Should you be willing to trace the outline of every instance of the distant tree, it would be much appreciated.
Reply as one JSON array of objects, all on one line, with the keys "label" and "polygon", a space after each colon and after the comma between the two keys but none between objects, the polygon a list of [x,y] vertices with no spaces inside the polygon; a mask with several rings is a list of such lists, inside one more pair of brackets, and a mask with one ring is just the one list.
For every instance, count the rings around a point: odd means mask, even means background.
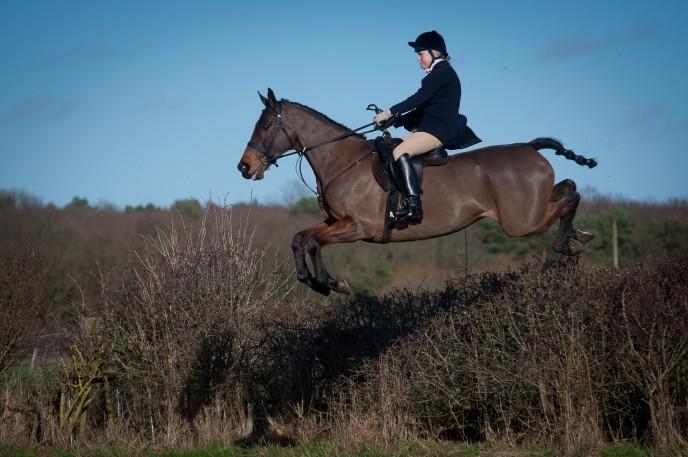
[{"label": "distant tree", "polygon": [[128,205],[125,208],[125,212],[132,212],[153,211],[160,211],[161,209],[157,207],[152,203],[148,203],[148,204],[144,206],[140,204],[135,207]]},{"label": "distant tree", "polygon": [[285,204],[289,207],[293,207],[294,205],[312,195],[310,191],[306,188],[302,182],[297,180],[291,180],[283,185],[281,189],[282,198]]},{"label": "distant tree", "polygon": [[10,210],[16,209],[17,204],[16,200],[16,196],[11,192],[6,191],[2,190],[4,191],[0,191],[0,212]]},{"label": "distant tree", "polygon": [[667,257],[680,251],[684,251],[688,252],[688,224],[684,223],[672,218],[667,219],[653,219],[648,222],[648,234],[658,246],[662,255]]},{"label": "distant tree", "polygon": [[599,263],[611,264],[613,260],[613,252],[612,227],[616,220],[617,230],[619,265],[629,265],[637,261],[641,256],[641,244],[636,221],[628,210],[617,206],[611,213],[589,216],[582,216],[577,219],[576,227],[584,227],[586,231],[593,233],[595,237],[586,247],[586,252],[590,252]]},{"label": "distant tree", "polygon": [[72,200],[66,207],[70,208],[89,208],[89,204],[87,199],[85,198],[81,198],[77,196],[74,196]]},{"label": "distant tree", "polygon": [[487,252],[494,254],[508,254],[513,256],[518,259],[524,259],[529,255],[535,253],[539,253],[550,248],[553,241],[556,227],[550,228],[545,234],[529,237],[510,237],[506,235],[498,222],[492,219],[486,218],[471,226],[471,234],[476,237]]},{"label": "distant tree", "polygon": [[291,213],[294,214],[300,213],[313,214],[317,215],[321,213],[320,206],[316,198],[306,197],[302,198],[292,205],[291,209]]},{"label": "distant tree", "polygon": [[11,191],[4,190],[0,190],[0,212],[7,210],[10,210],[22,208],[36,208],[42,206],[41,202],[35,197],[29,195],[21,191],[9,190]]},{"label": "distant tree", "polygon": [[105,201],[102,201],[97,204],[98,205],[92,206],[96,209],[101,212],[117,212],[117,208],[116,207],[113,203]]},{"label": "distant tree", "polygon": [[195,199],[186,199],[182,200],[176,200],[173,205],[173,208],[177,210],[182,216],[194,217],[198,217],[201,213],[202,209],[202,205]]}]

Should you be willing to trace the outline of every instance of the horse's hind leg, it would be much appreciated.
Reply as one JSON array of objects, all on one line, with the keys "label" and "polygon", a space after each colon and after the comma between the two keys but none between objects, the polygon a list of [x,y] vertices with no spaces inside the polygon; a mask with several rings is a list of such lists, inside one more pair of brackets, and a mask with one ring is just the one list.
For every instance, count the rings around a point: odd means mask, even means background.
[{"label": "horse's hind leg", "polygon": [[[592,239],[593,235],[573,228],[573,220],[576,214],[577,208],[580,201],[580,195],[576,190],[576,184],[571,180],[567,179],[555,185],[550,202],[559,209],[551,217],[560,217],[560,222],[559,227],[553,247],[554,251],[567,255],[577,255],[584,251],[584,244]],[[555,221],[551,218],[550,223]]]}]

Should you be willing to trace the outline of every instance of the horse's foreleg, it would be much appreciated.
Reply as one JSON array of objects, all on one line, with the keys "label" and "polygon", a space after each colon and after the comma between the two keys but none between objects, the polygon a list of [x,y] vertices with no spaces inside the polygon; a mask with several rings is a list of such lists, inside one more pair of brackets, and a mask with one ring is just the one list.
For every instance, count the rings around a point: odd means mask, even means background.
[{"label": "horse's foreleg", "polygon": [[351,290],[346,281],[342,279],[332,277],[326,269],[322,259],[321,250],[325,245],[356,241],[360,239],[359,226],[352,218],[347,216],[343,219],[338,221],[319,232],[313,235],[310,239],[306,240],[306,249],[312,261],[315,275],[315,282],[327,285],[328,288],[338,293],[351,294]]},{"label": "horse's foreleg", "polygon": [[292,249],[295,263],[297,278],[299,281],[307,285],[315,291],[325,295],[329,295],[330,289],[327,285],[318,282],[311,274],[306,263],[305,256],[305,246],[312,237],[312,236],[328,227],[327,223],[323,222],[304,231],[296,233],[292,241]]}]

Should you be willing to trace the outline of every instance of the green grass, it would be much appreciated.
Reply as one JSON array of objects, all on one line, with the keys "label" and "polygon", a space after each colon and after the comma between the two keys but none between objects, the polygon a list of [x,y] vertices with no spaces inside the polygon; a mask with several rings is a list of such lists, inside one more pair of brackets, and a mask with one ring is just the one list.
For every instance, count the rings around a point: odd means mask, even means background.
[{"label": "green grass", "polygon": [[11,379],[17,377],[23,380],[27,378],[30,370],[31,362],[22,362],[24,363],[19,363],[8,367],[8,368],[4,375],[7,379]]},{"label": "green grass", "polygon": [[[0,457],[246,457],[250,456],[265,457],[434,457],[482,457],[497,456],[522,457],[556,457],[556,452],[529,447],[501,449],[478,444],[431,441],[415,441],[407,444],[391,445],[385,450],[378,449],[371,445],[346,450],[338,449],[329,443],[320,441],[291,447],[263,446],[259,445],[241,447],[231,443],[217,443],[204,448],[174,451],[155,451],[147,449],[135,453],[129,448],[104,447],[97,450],[84,450],[60,451],[44,447],[23,448],[0,445]],[[661,455],[654,450],[626,444],[616,444],[608,447],[598,453],[590,454],[601,457],[654,457]]]},{"label": "green grass", "polygon": [[[18,379],[24,381],[28,378],[31,367],[31,361],[26,361],[24,362],[18,363],[8,367],[6,371],[0,376],[0,381],[7,380]],[[59,368],[58,362],[51,362],[47,364],[47,370],[53,370]],[[43,368],[38,365],[34,368],[39,369]]]}]

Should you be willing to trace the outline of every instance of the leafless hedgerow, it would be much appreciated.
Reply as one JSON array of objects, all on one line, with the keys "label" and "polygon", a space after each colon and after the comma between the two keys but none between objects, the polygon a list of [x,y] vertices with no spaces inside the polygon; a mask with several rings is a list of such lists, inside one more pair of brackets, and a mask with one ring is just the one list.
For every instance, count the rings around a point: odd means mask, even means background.
[{"label": "leafless hedgerow", "polygon": [[177,217],[151,237],[147,235],[116,282],[103,273],[100,300],[80,307],[84,313],[67,333],[67,351],[57,365],[44,366],[26,381],[2,384],[2,400],[7,406],[0,417],[0,440],[21,444],[21,436],[59,447],[96,445],[104,440],[130,445],[132,453],[149,446],[184,448],[251,434],[286,445],[329,436],[343,453],[357,450],[358,444],[388,444],[419,437],[515,444],[539,444],[569,455],[582,454],[612,440],[640,440],[674,454],[688,451],[688,337],[688,260],[684,257],[616,269],[566,261],[533,262],[513,272],[470,274],[440,290],[397,290],[381,297],[362,295],[329,302],[295,298],[290,259],[272,262],[242,221],[232,221],[232,211],[212,206],[191,224]]},{"label": "leafless hedgerow", "polygon": [[643,264],[629,269],[591,268],[568,262],[532,264],[512,273],[475,275],[449,286],[451,300],[462,299],[439,315],[426,327],[401,340],[357,377],[365,382],[349,382],[349,393],[333,398],[331,414],[339,420],[339,427],[351,432],[361,428],[361,418],[373,416],[376,430],[386,430],[399,439],[410,432],[426,436],[513,444],[535,443],[559,450],[561,454],[576,455],[598,447],[608,440],[642,440],[669,452],[686,452],[687,422],[686,412],[688,331],[687,287],[688,263],[683,257],[652,267]]},{"label": "leafless hedgerow", "polygon": [[[41,324],[38,313],[47,303],[42,286],[46,270],[42,246],[23,234],[14,233],[0,252],[0,442],[11,444],[20,444],[29,439],[36,440],[40,433],[40,422],[43,406],[40,393],[43,387],[40,352],[37,348]],[[14,365],[15,370],[7,370]]]},{"label": "leafless hedgerow", "polygon": [[45,268],[40,248],[29,240],[17,236],[13,241],[10,249],[0,251],[0,376],[4,373],[10,366],[29,357],[32,349],[31,345],[39,330],[38,311],[45,303],[45,299],[37,285],[41,281]]},{"label": "leafless hedgerow", "polygon": [[[245,225],[233,223],[231,210],[210,205],[196,225],[187,225],[182,218],[170,220],[167,229],[158,229],[157,235],[145,237],[142,248],[135,253],[126,269],[121,284],[111,285],[104,276],[100,306],[91,318],[82,319],[78,328],[73,331],[72,362],[66,364],[61,383],[63,393],[73,401],[84,399],[83,415],[89,410],[95,414],[73,417],[101,427],[125,423],[128,429],[142,431],[146,440],[170,446],[196,444],[212,429],[226,436],[236,434],[244,425],[246,406],[259,393],[253,379],[265,338],[260,324],[267,309],[286,300],[290,281],[285,261],[266,259],[266,248],[253,245],[252,234]],[[89,392],[76,391],[68,386],[82,385],[86,382],[92,383]],[[70,425],[67,430],[71,436],[76,430]]]},{"label": "leafless hedgerow", "polygon": [[634,412],[622,422],[642,439],[646,439],[661,449],[681,450],[685,456],[688,450],[688,261],[685,257],[680,261],[660,263],[652,267],[641,263],[619,272],[611,271],[602,279],[615,286],[607,292],[613,300],[619,356],[613,361],[615,370],[619,377],[616,384],[632,391],[635,402],[629,402],[618,388],[611,390],[609,411],[622,410]]}]

